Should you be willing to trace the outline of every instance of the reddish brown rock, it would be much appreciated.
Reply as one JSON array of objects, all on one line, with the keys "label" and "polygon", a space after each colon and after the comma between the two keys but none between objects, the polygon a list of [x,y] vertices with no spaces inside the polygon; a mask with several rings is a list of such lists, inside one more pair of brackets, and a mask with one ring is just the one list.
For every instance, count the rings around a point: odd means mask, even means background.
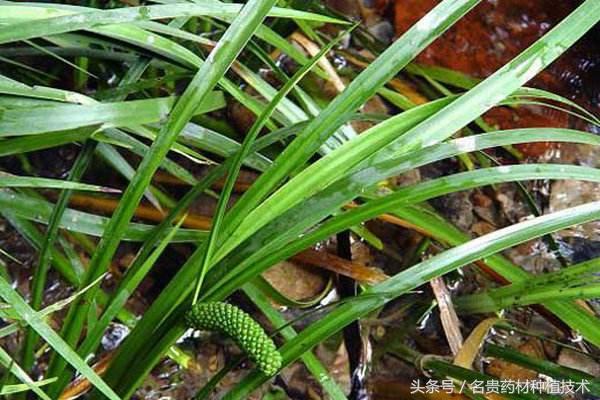
[{"label": "reddish brown rock", "polygon": [[[427,65],[440,66],[460,71],[478,78],[485,78],[509,61],[534,42],[569,14],[581,2],[576,0],[484,0],[417,57],[417,62]],[[552,91],[573,100],[595,114],[600,114],[600,30],[597,26],[560,58],[532,80],[528,85]],[[521,107],[516,111],[504,107],[492,110],[486,114],[487,122],[500,128],[535,127],[544,126],[588,128],[586,124],[564,113],[546,108],[532,107]],[[394,17],[396,34],[400,35],[438,3],[438,0],[396,0],[394,4]],[[547,144],[531,144],[519,147],[526,155],[537,156],[549,149]]]}]

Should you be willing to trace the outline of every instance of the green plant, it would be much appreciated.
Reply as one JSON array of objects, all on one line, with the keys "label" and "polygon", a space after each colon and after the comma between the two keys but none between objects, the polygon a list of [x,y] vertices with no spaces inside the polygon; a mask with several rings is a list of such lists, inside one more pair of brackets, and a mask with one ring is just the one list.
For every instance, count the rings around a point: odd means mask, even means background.
[{"label": "green plant", "polygon": [[[536,140],[600,145],[597,135],[573,130],[543,127],[511,130],[491,130],[479,118],[492,107],[534,103],[564,110],[597,125],[595,116],[559,96],[523,86],[576,42],[600,20],[600,2],[585,0],[575,11],[521,54],[483,81],[471,80],[446,71],[423,69],[410,64],[413,58],[479,2],[475,0],[444,0],[353,78],[346,89],[332,100],[312,98],[299,83],[309,72],[325,80],[329,75],[317,65],[353,27],[307,1],[298,11],[273,0],[251,0],[243,5],[211,1],[158,4],[110,9],[51,3],[0,2],[0,54],[15,57],[14,72],[0,70],[0,155],[27,158],[27,153],[71,143],[84,144],[67,180],[46,180],[34,177],[0,177],[0,204],[3,216],[40,250],[30,307],[4,277],[0,282],[0,295],[29,328],[19,368],[10,370],[27,388],[56,399],[78,371],[97,388],[91,397],[129,398],[186,330],[185,317],[196,328],[225,330],[253,358],[261,372],[252,373],[233,389],[227,398],[244,398],[279,369],[300,358],[335,400],[344,396],[310,349],[345,327],[434,278],[481,259],[513,286],[476,295],[491,299],[525,290],[532,276],[499,254],[505,248],[600,217],[600,202],[591,203],[529,220],[472,240],[426,206],[425,201],[450,193],[499,183],[543,179],[571,179],[600,182],[598,169],[571,165],[529,164],[497,167],[465,161],[470,170],[398,189],[378,190],[378,184],[391,177],[453,156],[470,161],[469,153]],[[360,232],[361,224],[387,212],[426,231],[441,245],[451,248],[361,292],[349,301],[333,305],[325,316],[299,332],[284,324],[285,319],[260,297],[269,291],[253,282],[267,268],[348,228]],[[186,243],[194,250],[140,320],[126,317],[126,303],[163,251],[171,243]],[[102,186],[77,183],[98,157],[128,182],[110,218],[70,208],[69,199],[74,190],[108,191]],[[600,345],[600,321],[572,300],[587,296],[576,291],[568,296],[540,295],[524,302],[507,301],[500,306],[539,303],[596,347]],[[89,286],[70,306],[59,336],[45,321],[40,307],[49,268],[55,268],[76,291]],[[388,82],[406,68],[425,74],[437,85],[448,84],[460,90],[419,105],[389,93]],[[83,361],[96,352],[106,329],[116,317],[128,322],[133,330],[120,346],[102,379]],[[108,293],[96,283],[107,271],[122,240],[142,243],[136,257],[114,292]],[[257,116],[242,144],[230,137],[231,127],[206,113],[221,109],[233,98]],[[223,301],[241,288],[281,332],[283,343],[278,353],[262,328],[247,315]],[[179,228],[191,203],[203,193],[220,198],[210,229]],[[274,21],[286,19],[309,37],[330,42],[310,59],[287,41]],[[33,385],[27,374],[34,362],[39,335],[53,350],[43,386]],[[392,116],[363,115],[357,111],[377,93],[383,93],[404,111]],[[192,187],[180,200],[151,180],[157,170],[165,171]],[[261,174],[230,209],[226,208],[240,169],[245,166]],[[130,221],[143,197],[164,213],[159,225]],[[61,88],[55,72],[72,69],[78,88],[94,81],[100,90],[86,94]],[[279,49],[300,66],[291,78],[266,56],[263,48]],[[19,61],[31,55],[51,58],[53,67],[47,72]],[[82,268],[73,245],[64,239],[64,230],[78,234],[75,244],[90,256],[89,264]],[[31,189],[41,186],[64,190],[53,204]],[[94,75],[115,69],[119,85],[112,87],[95,80]],[[475,120],[486,132],[460,138],[451,137]],[[254,71],[265,65],[275,73],[282,86],[278,89]],[[209,172],[199,179],[183,160],[211,166]],[[316,28],[327,22],[341,32],[339,39],[324,36]],[[351,123],[360,118],[377,124],[358,136]],[[476,297],[459,300],[460,307],[472,312]],[[225,186],[219,194],[211,186],[225,175]],[[33,222],[47,225],[44,237]],[[541,289],[557,289],[542,278]],[[135,167],[126,153],[142,160]],[[179,96],[173,82],[186,86]],[[240,81],[252,88],[253,92],[241,90]],[[479,311],[496,310],[489,303]],[[100,238],[96,245],[86,235]],[[198,395],[209,395],[211,385]],[[345,209],[354,200],[359,206]],[[75,56],[79,63],[65,62]]]}]

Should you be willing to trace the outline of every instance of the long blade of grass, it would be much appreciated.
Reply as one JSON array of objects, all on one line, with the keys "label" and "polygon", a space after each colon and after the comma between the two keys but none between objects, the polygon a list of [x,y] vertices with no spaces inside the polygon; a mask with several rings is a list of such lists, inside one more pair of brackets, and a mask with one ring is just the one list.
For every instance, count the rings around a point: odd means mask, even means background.
[{"label": "long blade of grass", "polygon": [[[134,168],[130,164],[118,151],[114,146],[104,143],[99,143],[96,147],[96,153],[100,156],[121,175],[128,180],[131,180],[135,172]],[[143,193],[149,201],[156,209],[161,210],[160,202],[158,198],[160,197],[163,203],[169,205],[170,199],[166,194],[156,189],[152,186],[148,186],[150,187]]]},{"label": "long blade of grass", "polygon": [[[92,281],[105,271],[123,235],[124,231],[154,173],[182,130],[192,116],[198,104],[209,96],[213,88],[222,77],[274,4],[276,0],[250,0],[243,8],[207,59],[202,65],[185,91],[177,102],[148,153],[143,159],[106,228],[102,239],[90,262],[84,283]],[[79,303],[70,310],[63,328],[63,333],[67,342],[72,345],[78,340],[87,310],[85,303]],[[50,372],[55,373],[61,370],[64,364],[55,358],[48,368]],[[55,396],[63,388],[56,385],[50,393]]]},{"label": "long blade of grass", "polygon": [[[0,390],[0,395],[4,396],[8,396],[14,394],[21,393],[26,391],[31,390],[29,386],[30,385],[37,388],[47,385],[55,381],[55,379],[45,379],[41,380],[28,384],[24,384],[4,385]],[[38,393],[34,391],[40,398],[45,398]]]},{"label": "long blade of grass", "polygon": [[[370,141],[368,136],[363,135],[307,168],[296,176],[282,188],[249,213],[229,236],[221,247],[220,258],[226,254],[276,216],[332,181],[336,171],[340,174],[360,163],[356,168],[389,158],[396,154],[401,154],[437,143],[448,138],[455,132],[507,97],[553,61],[594,25],[600,18],[600,3],[594,0],[587,0],[558,25],[513,60],[468,92],[446,106],[440,111],[409,129],[394,141],[381,148],[366,146]],[[395,119],[402,121],[402,116],[411,112],[414,108],[377,126],[371,131],[379,131],[394,124]],[[266,185],[260,180],[269,174],[268,170],[257,182],[256,186],[262,191]],[[348,147],[353,149],[356,153],[345,151]],[[279,163],[275,160],[273,170]],[[377,61],[363,72],[368,71]],[[245,195],[250,196],[252,189]],[[293,143],[286,150],[293,148]],[[328,167],[335,167],[333,171]]]},{"label": "long blade of grass", "polygon": [[[35,382],[19,364],[8,354],[4,348],[0,347],[0,364],[8,371],[16,377],[20,381],[24,383],[24,390],[30,390],[34,392],[40,398],[46,400],[51,400],[45,392],[39,388],[39,382]],[[6,386],[3,385],[0,391],[4,391]]]},{"label": "long blade of grass", "polygon": [[596,258],[558,271],[536,276],[527,281],[514,283],[500,288],[488,290],[476,294],[459,297],[453,302],[458,311],[468,313],[478,313],[491,312],[517,305],[525,305],[539,303],[549,299],[561,298],[565,299],[590,298],[590,296],[599,296],[600,286],[598,281],[594,279],[593,273],[600,272],[600,259]]},{"label": "long blade of grass", "polygon": [[[407,71],[421,76],[426,76],[462,89],[471,89],[481,82],[481,80],[469,76],[458,71],[451,70],[441,67],[418,65],[411,65],[407,67]],[[596,124],[600,123],[598,117],[573,101],[559,95],[537,88],[523,87],[514,93],[515,99],[531,97],[532,98],[550,100],[570,107],[578,112],[577,115],[581,118]]]},{"label": "long blade of grass", "polygon": [[[294,87],[293,92],[300,102],[304,104],[305,111],[290,100],[283,98],[277,109],[285,116],[285,123],[296,123],[305,120],[313,115],[318,115],[321,109],[312,98],[304,93],[300,87]],[[270,101],[277,95],[278,90],[273,87],[267,82],[249,68],[239,63],[234,65],[234,69],[242,79],[250,85],[264,97]],[[343,125],[335,132],[325,142],[319,149],[319,153],[326,154],[338,147],[343,143],[357,136],[353,128],[348,125]],[[288,80],[287,75],[281,71],[279,67],[271,60],[268,54],[264,54],[264,51],[255,45],[254,52],[260,54],[260,59],[267,63],[274,71],[278,72],[279,79],[285,82]]]},{"label": "long blade of grass", "polygon": [[574,282],[570,284],[554,285],[550,285],[546,287],[519,291],[499,297],[497,292],[493,292],[479,295],[479,297],[460,299],[460,305],[457,305],[457,311],[463,313],[486,313],[499,311],[503,309],[534,304],[540,304],[552,300],[584,300],[598,298],[600,297],[600,282],[590,283],[594,282],[593,277],[588,277],[589,282]]},{"label": "long blade of grass", "polygon": [[110,193],[116,193],[118,190],[95,185],[49,178],[43,178],[23,176],[18,176],[4,173],[0,173],[0,188],[37,188],[54,189],[69,190],[86,191]]},{"label": "long blade of grass", "polygon": [[[225,270],[234,271],[239,266],[240,270],[249,266],[246,262],[260,262],[261,258],[279,250],[289,243],[295,240],[305,231],[353,199],[354,194],[365,188],[372,187],[380,181],[418,167],[463,153],[482,150],[493,147],[532,141],[569,141],[600,145],[600,139],[595,135],[571,130],[549,129],[533,129],[502,131],[467,137],[440,144],[371,165],[335,183],[317,195],[289,210],[271,223],[273,227],[267,226],[252,237],[247,245],[247,249],[262,249],[251,254],[242,249],[227,259]],[[211,286],[217,283],[211,280]]]},{"label": "long blade of grass", "polygon": [[[71,191],[64,191],[60,196],[54,208],[50,217],[43,245],[40,251],[37,267],[32,282],[31,307],[35,310],[39,310],[42,304],[43,294],[45,287],[47,274],[50,267],[51,250],[57,237],[59,228],[59,222],[67,206]],[[69,174],[68,182],[77,182],[82,176],[87,166],[91,160],[96,146],[94,141],[87,141],[77,158]],[[34,351],[37,341],[37,337],[31,328],[26,334],[22,352],[22,362],[25,369],[27,370],[31,369],[34,359]]]},{"label": "long blade of grass", "polygon": [[[420,207],[405,207],[394,211],[393,214],[413,224],[424,227],[428,232],[435,232],[436,239],[453,246],[461,245],[468,242],[471,238],[438,215],[430,210],[426,210]],[[600,344],[600,322],[597,317],[591,314],[587,310],[576,304],[551,300],[542,304],[550,311],[561,318],[561,320],[574,330],[578,332],[587,340],[596,345]],[[505,258],[500,255],[494,255],[485,259],[485,263],[506,279],[512,282],[524,282],[531,279],[531,275]]]},{"label": "long blade of grass", "polygon": [[[33,223],[18,216],[6,211],[10,209],[10,207],[3,207],[2,215],[34,249],[39,249],[43,246],[44,237]],[[81,272],[72,265],[66,257],[55,248],[51,248],[51,261],[54,267],[69,284],[77,287],[81,281]]]},{"label": "long blade of grass", "polygon": [[55,132],[48,135],[44,135],[26,136],[8,139],[0,141],[0,157],[30,152],[60,146],[66,144],[85,140],[91,136],[100,126],[95,125],[84,128]]},{"label": "long blade of grass", "polygon": [[[149,147],[140,140],[125,133],[117,129],[108,129],[100,133],[94,135],[95,140],[123,148],[141,157],[145,155]],[[165,158],[161,166],[165,171],[178,178],[183,182],[190,184],[194,184],[197,181],[192,173],[174,161],[170,160],[169,158]],[[106,161],[112,164],[113,159],[109,159],[105,156]],[[111,154],[115,153],[112,149]],[[123,174],[124,171],[118,171]]]},{"label": "long blade of grass", "polygon": [[490,343],[486,345],[485,355],[508,361],[511,363],[522,366],[530,370],[538,371],[540,373],[558,380],[578,382],[584,381],[588,382],[587,389],[591,395],[600,396],[600,380],[589,374],[576,369],[558,365],[550,361],[527,355],[513,349]]},{"label": "long blade of grass", "polygon": [[[54,204],[27,196],[23,194],[18,194],[3,188],[0,192],[0,205],[3,209],[27,220],[47,224],[50,218]],[[105,233],[109,222],[108,218],[68,208],[61,219],[60,224],[61,228],[98,237],[102,237]],[[144,241],[156,226],[137,223],[129,223],[122,232],[123,240],[132,241]],[[204,240],[206,236],[206,232],[198,229],[180,229],[173,239],[174,242],[196,242]]]},{"label": "long blade of grass", "polygon": [[20,317],[40,335],[52,348],[85,377],[108,398],[112,400],[120,400],[120,397],[115,394],[112,390],[95,372],[92,368],[88,366],[66,342],[62,340],[60,336],[46,324],[43,320],[23,299],[11,286],[12,285],[0,276],[0,296],[13,307]]},{"label": "long blade of grass", "polygon": [[[199,125],[190,123],[183,130],[179,139],[181,142],[218,155],[224,157],[229,157],[235,154],[240,149],[240,144],[232,139]],[[272,161],[259,153],[252,153],[243,161],[249,166],[260,171],[265,170]]]},{"label": "long blade of grass", "polygon": [[86,337],[84,341],[78,349],[78,353],[87,355],[92,352],[99,343],[103,333],[108,326],[117,315],[131,295],[135,290],[166,248],[171,242],[175,234],[185,219],[183,216],[174,227],[161,241],[148,257],[144,257],[140,267],[135,269],[132,273],[128,273],[118,287],[111,297],[111,299],[105,308],[94,328]]},{"label": "long blade of grass", "polygon": [[[46,107],[34,109],[23,109],[5,110],[0,119],[0,137],[11,136],[30,135],[72,129],[101,124],[105,126],[129,126],[133,120],[137,125],[158,122],[167,117],[172,112],[171,108],[176,101],[174,98],[158,98],[110,103],[101,103],[90,105],[59,105],[52,107]],[[223,96],[217,92],[203,99],[192,111],[193,115],[209,112],[223,107],[225,103]]]},{"label": "long blade of grass", "polygon": [[200,265],[198,278],[193,299],[193,305],[197,301],[204,278],[209,266],[220,230],[226,208],[228,203],[244,159],[249,155],[252,145],[270,117],[280,103],[298,83],[317,63],[326,54],[338,43],[347,32],[345,32],[326,46],[322,48],[320,52],[294,74],[292,78],[288,80],[271,101],[263,112],[256,120],[245,137],[241,147],[234,157],[228,172],[227,178],[219,199],[215,213],[213,217],[212,227],[207,240],[202,261]]},{"label": "long blade of grass", "polygon": [[[275,238],[271,238],[273,242],[269,252],[253,255],[244,254],[239,256],[248,258],[248,264],[241,262],[239,267],[235,266],[225,275],[220,276],[218,284],[212,285],[205,295],[209,298],[216,296],[221,297],[229,294],[259,271],[293,255],[305,248],[343,230],[347,227],[355,225],[373,218],[384,213],[424,201],[453,192],[502,182],[532,179],[591,179],[595,181],[600,180],[600,170],[568,165],[534,165],[517,165],[509,167],[488,168],[456,174],[446,177],[436,179],[401,189],[384,197],[372,200],[361,206],[339,214],[324,223],[319,227],[307,233],[297,234],[292,242],[286,243]],[[253,265],[252,269],[248,269],[248,265]]]},{"label": "long blade of grass", "polygon": [[309,123],[303,132],[279,156],[269,170],[265,172],[232,209],[226,221],[225,234],[232,234],[220,250],[227,252],[233,247],[233,243],[246,234],[246,229],[236,230],[235,236],[232,232],[246,215],[287,176],[294,170],[303,165],[316,151],[326,139],[345,123],[345,115],[357,109],[422,50],[468,11],[477,4],[477,0],[443,1],[424,17],[391,46],[355,79],[350,84],[344,92],[337,97],[314,119]]},{"label": "long blade of grass", "polygon": [[[352,321],[365,315],[390,301],[427,282],[433,278],[447,273],[462,266],[528,240],[577,224],[588,222],[600,218],[600,202],[594,202],[516,224],[476,239],[426,260],[367,290],[359,296],[363,301],[342,304],[325,317],[302,331],[298,336],[284,344],[280,349],[285,365],[290,363],[318,343],[341,329]],[[266,379],[261,374],[251,373],[225,397],[230,400],[243,398]]]},{"label": "long blade of grass", "polygon": [[[19,22],[6,25],[0,28],[0,44],[73,31],[88,29],[92,31],[100,25],[121,24],[140,21],[193,16],[214,16],[237,17],[242,9],[243,4],[228,4],[212,2],[192,3],[188,2],[164,5],[155,5],[136,7],[127,7],[110,10],[100,10],[93,8],[59,5],[49,6],[43,3],[31,3],[24,5],[11,5],[7,2],[0,6],[2,14],[1,20],[8,21],[15,20]],[[271,17],[305,19],[310,21],[344,24],[341,20],[317,14],[285,8],[274,7],[266,14]]]}]

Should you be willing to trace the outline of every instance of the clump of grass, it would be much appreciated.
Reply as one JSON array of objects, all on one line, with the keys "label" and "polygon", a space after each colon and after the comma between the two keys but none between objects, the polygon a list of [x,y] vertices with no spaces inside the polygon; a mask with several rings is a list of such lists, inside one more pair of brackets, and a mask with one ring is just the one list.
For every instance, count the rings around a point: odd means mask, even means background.
[{"label": "clump of grass", "polygon": [[[535,291],[522,298],[531,276],[499,254],[503,249],[600,217],[599,201],[525,221],[472,240],[425,205],[426,200],[455,192],[498,183],[542,179],[573,179],[600,182],[600,173],[594,168],[566,165],[534,164],[493,167],[482,158],[475,164],[468,154],[497,147],[540,140],[600,145],[598,136],[579,131],[544,127],[501,131],[487,127],[479,117],[492,107],[533,101],[566,110],[596,125],[599,119],[563,97],[522,87],[582,37],[600,18],[600,2],[587,0],[548,33],[491,76],[479,82],[449,72],[424,70],[410,64],[414,57],[476,5],[478,0],[444,0],[356,75],[344,91],[331,100],[310,97],[299,82],[309,72],[327,80],[327,73],[317,65],[354,26],[306,3],[303,10],[276,6],[276,0],[251,0],[244,4],[213,2],[160,4],[106,9],[50,3],[1,3],[0,12],[0,62],[10,61],[10,70],[2,64],[0,79],[0,155],[26,160],[28,153],[69,144],[80,144],[79,154],[66,180],[24,176],[0,176],[0,213],[41,252],[34,272],[30,304],[13,288],[7,276],[0,276],[0,295],[8,305],[10,325],[2,329],[2,337],[23,329],[27,331],[22,353],[16,360],[3,351],[1,363],[21,384],[6,385],[3,394],[31,390],[42,398],[57,398],[77,373],[95,387],[90,398],[129,399],[152,369],[172,348],[185,331],[184,316],[193,305],[217,304],[242,289],[276,328],[283,368],[300,358],[334,400],[346,397],[310,350],[345,327],[424,284],[479,259],[512,286],[458,299],[458,310],[486,312],[526,304],[540,304],[593,345],[600,345],[600,322],[576,301],[598,293],[577,288],[565,296],[554,275],[536,278]],[[361,232],[361,223],[383,215],[419,230],[448,249],[328,308],[327,314],[297,333],[265,299],[271,289],[255,281],[265,269],[347,229]],[[194,250],[139,320],[126,311],[126,302],[169,244],[185,242]],[[113,214],[106,217],[68,207],[73,190],[111,191],[102,186],[78,183],[98,158],[127,181]],[[394,190],[376,190],[379,183],[391,177],[450,157],[460,157],[468,171]],[[49,326],[41,307],[49,269],[57,270],[79,295],[57,308],[69,308],[59,334]],[[449,83],[462,91],[417,104],[395,92],[390,82],[407,67],[427,77],[438,89]],[[108,325],[117,318],[130,325],[132,331],[118,349],[101,378],[85,361],[96,352]],[[115,290],[108,294],[99,284],[123,241],[140,242],[139,252]],[[231,126],[214,118],[234,98],[257,117],[242,144],[229,137]],[[204,192],[219,198],[209,230],[181,227],[190,204]],[[283,19],[309,36],[330,43],[311,59],[284,39]],[[359,109],[378,92],[400,109],[391,117],[359,115]],[[180,199],[151,182],[157,170],[165,171],[191,187]],[[247,166],[261,175],[229,209],[229,200],[241,167]],[[227,398],[243,398],[269,378],[270,373],[253,372],[232,389]],[[35,383],[28,375],[38,356],[39,336],[52,352],[43,380]],[[165,217],[155,225],[131,221],[144,196]],[[297,72],[289,78],[263,49],[280,50],[299,65]],[[428,365],[440,374],[467,380],[465,372],[437,360]],[[266,66],[276,73],[282,86],[278,89],[254,71]],[[484,133],[456,139],[452,136],[475,120]],[[350,122],[361,117],[377,123],[359,136]],[[50,203],[33,188],[61,189],[56,203]],[[508,351],[491,346],[488,353],[533,365]],[[208,173],[199,179],[188,165],[209,164]],[[207,396],[225,372],[217,374],[197,396]],[[317,29],[327,23],[341,33],[336,40]],[[58,76],[70,72],[77,90],[68,90]],[[76,256],[75,245],[91,256],[84,268]],[[219,194],[211,186],[223,176],[226,182]],[[242,81],[260,96],[256,97],[239,87]],[[404,359],[413,360],[417,355],[404,348]],[[65,231],[75,236],[75,244],[64,240]],[[102,74],[111,76],[108,84],[96,78]],[[549,371],[555,366],[534,364]],[[46,225],[42,234],[34,223]],[[132,155],[142,160],[131,166]]]}]

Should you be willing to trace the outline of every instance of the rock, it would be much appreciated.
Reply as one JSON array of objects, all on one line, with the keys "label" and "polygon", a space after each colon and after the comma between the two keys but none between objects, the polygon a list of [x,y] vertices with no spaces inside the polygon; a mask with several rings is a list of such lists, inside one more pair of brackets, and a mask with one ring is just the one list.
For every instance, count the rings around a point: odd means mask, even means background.
[{"label": "rock", "polygon": [[471,232],[472,232],[477,236],[482,236],[486,234],[490,233],[496,230],[495,226],[485,221],[478,221],[471,226]]},{"label": "rock", "polygon": [[358,0],[326,0],[327,6],[336,11],[344,15],[349,18],[356,19],[360,18],[361,14],[360,6]]},{"label": "rock", "polygon": [[584,262],[594,258],[600,257],[600,241],[594,241],[583,237],[573,236],[569,237],[563,237],[559,242],[560,252],[573,264]]},{"label": "rock", "polygon": [[262,276],[274,287],[285,296],[294,300],[304,300],[313,298],[322,292],[326,286],[327,280],[323,274],[317,270],[287,261],[283,261],[268,269]]},{"label": "rock", "polygon": [[368,28],[369,32],[378,40],[383,44],[387,45],[391,43],[394,37],[394,29],[392,25],[387,21],[381,21],[374,24]]},{"label": "rock", "polygon": [[[522,381],[531,380],[535,380],[539,376],[537,372],[525,368],[499,359],[494,359],[486,369],[486,372],[501,379],[518,380]],[[518,347],[519,352],[531,357],[541,359],[545,359],[543,348],[538,339],[531,339]]]},{"label": "rock", "polygon": [[[361,112],[365,114],[375,114],[386,115],[390,112],[387,106],[383,101],[379,95],[375,95],[364,104],[361,108]],[[360,133],[370,128],[375,125],[373,122],[365,121],[355,121],[350,123],[357,133]],[[335,94],[337,95],[337,91]]]},{"label": "rock", "polygon": [[498,211],[492,199],[480,192],[476,191],[471,197],[471,200],[473,204],[473,210],[477,216],[483,220],[488,226],[496,226],[498,223]]},{"label": "rock", "polygon": [[516,185],[512,183],[507,183],[503,184],[496,185],[496,201],[498,202],[501,213],[507,221],[500,222],[503,224],[507,223],[515,223],[523,220],[524,219],[532,217],[531,211],[528,205],[523,201]]},{"label": "rock", "polygon": [[419,183],[421,179],[420,169],[413,169],[404,173],[390,178],[390,182],[395,188],[410,186]]},{"label": "rock", "polygon": [[596,377],[600,377],[600,364],[593,360],[593,358],[584,354],[577,352],[567,348],[563,348],[560,353],[557,363],[563,366],[570,368],[576,369],[580,371],[584,372]]},{"label": "rock", "polygon": [[[587,182],[571,180],[560,180],[554,182],[551,187],[549,202],[549,212],[554,212],[586,203],[600,200],[600,184],[592,182]],[[557,233],[563,236],[579,236],[594,241],[600,241],[600,222],[592,222],[587,224],[575,226],[567,230]]]},{"label": "rock", "polygon": [[505,255],[514,263],[530,273],[536,274],[554,271],[560,268],[561,266],[554,253],[550,252],[542,239],[536,239],[506,250]]},{"label": "rock", "polygon": [[431,202],[434,206],[440,212],[459,228],[465,231],[469,230],[474,221],[473,208],[470,198],[470,192],[465,191],[453,193],[433,200]]},{"label": "rock", "polygon": [[[528,1],[524,0],[484,0],[419,55],[416,62],[453,69],[475,77],[485,78],[508,62],[547,32],[580,4],[579,0],[566,0],[558,2],[553,0]],[[600,30],[596,27],[580,40],[568,51],[532,80],[528,85],[548,90],[571,99],[596,114],[600,109],[600,53],[598,49]],[[547,108],[521,106],[516,110],[505,107],[495,108],[485,115],[486,122],[504,129],[522,127],[554,126],[559,127],[571,126],[592,130],[589,124],[560,111]],[[438,0],[396,0],[394,4],[394,20],[397,37],[402,34],[437,4]],[[555,145],[546,142],[516,146],[527,156],[537,157],[552,149]]]},{"label": "rock", "polygon": [[110,351],[116,349],[129,333],[129,328],[123,324],[115,323],[111,323],[108,329],[102,338],[101,342],[102,346],[105,350]]}]

